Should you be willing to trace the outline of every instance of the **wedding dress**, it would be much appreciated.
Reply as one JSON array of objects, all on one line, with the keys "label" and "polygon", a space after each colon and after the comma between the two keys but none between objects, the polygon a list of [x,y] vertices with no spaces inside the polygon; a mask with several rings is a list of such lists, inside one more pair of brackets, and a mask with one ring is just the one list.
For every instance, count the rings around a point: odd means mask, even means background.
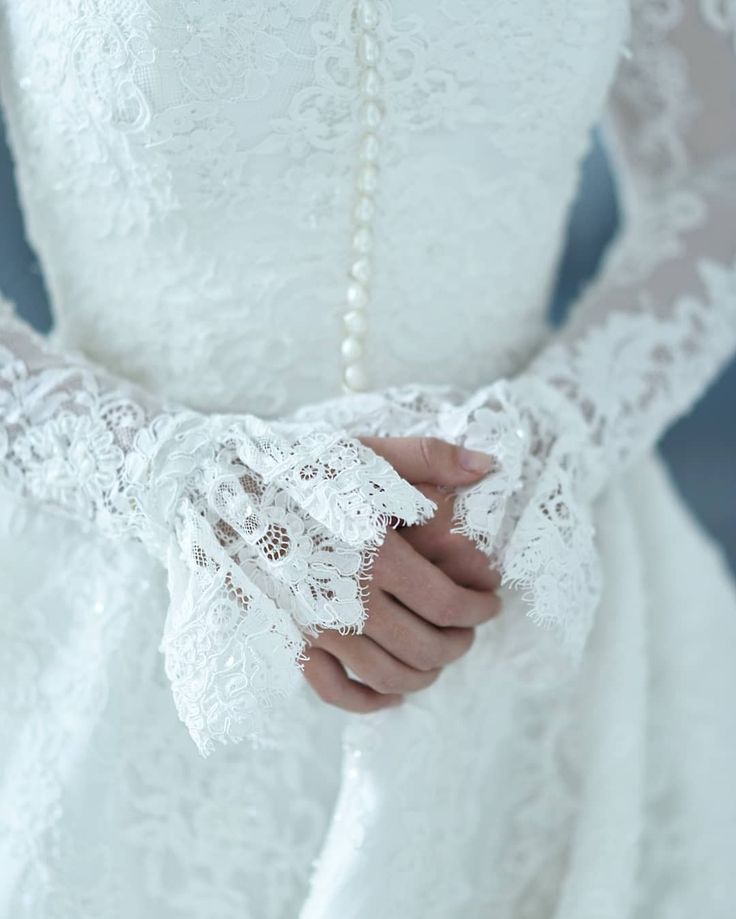
[{"label": "wedding dress", "polygon": [[[0,0],[0,89],[28,233],[43,266],[56,320],[47,342],[4,307],[0,328],[0,915],[9,919],[470,919],[680,919],[728,919],[736,908],[736,718],[736,594],[722,556],[684,509],[651,449],[664,429],[700,396],[736,346],[736,119],[736,3],[724,0],[52,0],[43,4]],[[494,454],[499,469],[456,497],[456,523],[504,574],[503,615],[480,628],[470,652],[397,708],[354,716],[318,700],[299,669],[317,628],[362,629],[364,577],[391,517],[421,524],[435,508],[356,437],[368,434],[441,436]],[[622,193],[625,230],[561,332],[548,328],[545,308],[590,130],[602,118]]]}]

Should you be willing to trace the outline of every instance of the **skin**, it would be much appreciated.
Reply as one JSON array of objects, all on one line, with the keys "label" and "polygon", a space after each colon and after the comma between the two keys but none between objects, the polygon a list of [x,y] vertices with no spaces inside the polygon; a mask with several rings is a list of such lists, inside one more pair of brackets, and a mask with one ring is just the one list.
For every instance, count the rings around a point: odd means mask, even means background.
[{"label": "skin", "polygon": [[[420,691],[436,681],[444,667],[463,656],[473,644],[476,627],[499,614],[499,575],[490,569],[487,558],[467,538],[451,532],[454,497],[449,489],[476,483],[493,469],[493,458],[432,438],[362,438],[362,442],[386,459],[400,475],[437,503],[438,511],[425,525],[390,529],[374,561],[367,600],[368,614],[363,634],[343,635],[334,630],[324,630],[315,638],[308,638],[308,659],[304,666],[304,676],[322,701],[351,712],[367,713],[400,703],[405,693]],[[348,676],[347,667],[358,679]]]}]

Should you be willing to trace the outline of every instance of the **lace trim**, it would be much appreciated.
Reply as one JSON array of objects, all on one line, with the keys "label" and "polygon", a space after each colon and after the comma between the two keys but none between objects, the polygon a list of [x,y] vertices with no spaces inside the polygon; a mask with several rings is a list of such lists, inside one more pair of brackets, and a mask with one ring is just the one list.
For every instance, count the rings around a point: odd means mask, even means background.
[{"label": "lace trim", "polygon": [[372,561],[390,522],[420,523],[430,517],[436,506],[400,477],[386,461],[340,431],[276,422],[270,425],[253,416],[211,415],[145,404],[143,396],[81,361],[61,357],[8,312],[7,303],[2,309],[9,346],[0,351],[0,481],[12,489],[92,524],[111,536],[137,538],[167,566],[171,600],[161,646],[179,714],[203,754],[211,753],[215,744],[255,736],[265,725],[263,714],[294,688],[303,658],[304,633],[326,628],[360,632],[366,619],[365,599]]},{"label": "lace trim", "polygon": [[503,576],[503,583],[522,592],[529,619],[549,632],[554,641],[539,643],[537,653],[522,652],[524,677],[543,683],[565,677],[578,661],[588,637],[602,588],[594,522],[594,499],[610,476],[623,469],[652,446],[669,420],[686,411],[730,355],[736,342],[736,264],[728,267],[703,259],[698,266],[705,295],[681,298],[670,313],[659,315],[654,304],[642,303],[640,312],[616,311],[581,335],[573,345],[563,343],[547,348],[526,374],[511,380],[501,380],[464,399],[458,390],[445,387],[406,387],[372,395],[345,398],[300,410],[293,418],[302,423],[319,416],[358,434],[440,436],[495,455],[499,468],[475,486],[458,491],[455,506],[455,530],[476,542]]},{"label": "lace trim", "polygon": [[526,603],[528,615],[536,624],[553,631],[567,658],[577,662],[585,644],[601,589],[601,582],[590,508],[579,495],[580,457],[585,455],[581,427],[557,393],[537,385],[535,380],[513,383],[499,382],[480,396],[466,412],[464,444],[497,456],[500,470],[473,487],[459,492],[455,503],[455,530],[473,540],[502,574],[504,584],[520,591]]},{"label": "lace trim", "polygon": [[468,412],[465,441],[471,447],[497,453],[502,469],[457,497],[456,508],[457,530],[474,539],[502,571],[505,583],[522,589],[532,620],[555,631],[574,660],[579,656],[589,633],[602,588],[595,539],[592,501],[608,479],[650,448],[669,421],[688,409],[732,353],[736,337],[736,265],[728,268],[704,259],[698,266],[706,297],[683,297],[664,318],[651,307],[635,314],[615,312],[576,341],[572,351],[563,344],[548,349],[527,376],[496,384],[476,397]]},{"label": "lace trim", "polygon": [[367,616],[364,603],[372,561],[392,518],[420,524],[430,516],[435,506],[397,476],[387,463],[358,444],[332,434],[309,434],[304,441],[288,442],[274,438],[257,419],[247,440],[230,425],[223,436],[224,449],[189,482],[184,502],[177,509],[176,541],[169,546],[168,559],[172,600],[163,646],[178,712],[203,754],[211,753],[214,741],[228,742],[256,736],[265,728],[264,714],[293,688],[304,656],[302,633],[325,628],[360,632]]}]

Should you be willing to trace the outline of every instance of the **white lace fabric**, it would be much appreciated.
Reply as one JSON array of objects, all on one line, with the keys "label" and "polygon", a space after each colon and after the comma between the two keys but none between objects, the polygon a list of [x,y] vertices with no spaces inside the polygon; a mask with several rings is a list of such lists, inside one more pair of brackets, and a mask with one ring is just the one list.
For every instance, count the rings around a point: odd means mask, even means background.
[{"label": "white lace fabric", "polygon": [[[565,327],[517,377],[475,395],[468,408],[468,444],[493,450],[495,442],[513,458],[499,497],[491,479],[462,495],[456,505],[459,529],[477,540],[501,566],[507,581],[525,589],[533,619],[557,630],[577,661],[586,641],[601,592],[592,515],[593,502],[610,480],[647,453],[672,422],[689,410],[730,359],[736,346],[736,109],[730,87],[736,77],[736,61],[724,3],[718,18],[713,4],[655,3],[644,0],[633,4],[631,62],[625,62],[612,96],[608,129],[625,196],[624,228],[597,280],[584,292]],[[499,408],[505,436],[495,435]],[[522,434],[521,460],[516,459],[518,434]]]},{"label": "white lace fabric", "polygon": [[[110,370],[192,408],[274,417],[340,392],[342,315],[349,258],[360,130],[360,96],[353,0],[218,1],[214,13],[203,0],[103,0],[92,6],[57,0],[46,6],[0,1],[0,89],[29,239],[40,256],[54,309],[56,338],[62,346],[81,350]],[[422,2],[415,0],[379,0],[381,96],[385,111],[373,250],[372,303],[364,355],[372,386],[454,382],[472,389],[490,373],[509,373],[524,365],[545,335],[545,306],[580,161],[614,71],[625,27],[627,0],[595,0],[581,15],[577,0]],[[506,251],[509,258],[488,259],[492,251]]]},{"label": "white lace fabric", "polygon": [[736,75],[733,3],[637,0],[632,6],[631,44],[612,94],[606,127],[623,193],[624,226],[598,277],[579,298],[567,323],[516,376],[498,379],[470,394],[454,388],[410,386],[367,397],[302,410],[295,415],[302,420],[329,415],[355,431],[396,435],[406,431],[450,438],[497,456],[500,468],[476,486],[458,492],[455,509],[456,530],[474,540],[503,575],[504,583],[523,591],[529,616],[546,630],[531,661],[525,657],[525,674],[568,676],[585,647],[602,591],[594,522],[596,498],[610,480],[648,452],[669,425],[689,409],[732,357],[736,344],[736,112],[732,89]]},{"label": "white lace fabric", "polygon": [[[325,539],[313,527],[364,553],[379,540],[382,506],[363,454],[344,474],[357,476],[344,492],[329,469],[313,471],[325,489],[304,488],[289,461],[346,449],[325,428],[329,419],[354,433],[407,433],[406,424],[497,454],[501,470],[457,497],[457,527],[483,547],[508,582],[524,590],[532,618],[556,631],[574,660],[583,648],[600,592],[591,504],[610,476],[647,450],[669,422],[688,407],[727,359],[734,344],[733,185],[734,118],[726,75],[734,72],[731,6],[704,2],[698,7],[671,0],[665,4],[642,1],[632,5],[630,59],[623,62],[611,100],[609,130],[627,207],[626,228],[597,281],[584,293],[570,321],[520,374],[494,380],[472,392],[456,388],[452,397],[438,396],[437,387],[410,387],[401,394],[402,411],[393,412],[398,390],[387,390],[382,409],[366,413],[349,399],[302,409],[300,439],[322,426],[312,447],[244,455],[228,439],[226,418],[192,416],[191,426],[96,384],[96,380],[59,360],[39,375],[22,357],[22,335],[16,324],[5,351],[6,411],[17,414],[19,393],[30,392],[23,426],[5,424],[5,482],[115,531],[138,528],[172,567],[181,554],[163,549],[175,518],[185,557],[208,559],[171,575],[175,602],[165,644],[173,661],[193,622],[201,622],[210,578],[219,578],[221,595],[231,597],[220,641],[227,662],[228,628],[236,633],[248,617],[236,612],[235,596],[258,597],[288,659],[297,659],[300,640],[294,625],[359,626],[362,618],[356,579],[366,562],[348,549],[331,555],[339,597],[352,577],[352,594],[338,607],[308,561]],[[295,56],[319,4],[313,3],[258,24],[263,41],[253,46],[251,83],[241,85],[232,70],[230,89],[260,98],[269,90],[277,64]],[[215,87],[204,79],[208,38],[184,45],[171,34],[159,51],[180,76],[197,95]],[[351,28],[347,8],[332,32],[318,39],[347,51]],[[421,520],[427,508],[394,491],[406,519]],[[132,118],[145,100],[132,88],[115,116]],[[175,686],[184,686],[193,674],[178,662],[169,666]],[[165,470],[152,474],[151,457],[162,442],[179,448],[156,453]],[[246,25],[241,15],[222,20],[235,38]],[[71,413],[62,393],[70,381],[79,386]],[[147,498],[127,508],[137,480]],[[228,565],[212,560],[222,542],[228,546]],[[204,474],[193,458],[206,455],[214,467]],[[188,12],[182,21],[196,35],[198,24]],[[312,128],[307,135],[312,149],[321,146]],[[146,508],[156,480],[157,506]],[[142,44],[135,54],[140,66],[147,57]],[[256,476],[238,476],[240,462]],[[121,470],[132,482],[121,486]],[[203,499],[212,515],[201,515]],[[187,723],[203,720],[192,712]]]},{"label": "white lace fabric", "polygon": [[250,416],[201,415],[181,407],[156,405],[149,395],[105,373],[80,357],[59,354],[14,317],[7,303],[0,317],[2,340],[0,371],[0,471],[4,487],[97,526],[106,536],[139,538],[167,567],[171,601],[161,645],[178,712],[202,753],[210,753],[215,743],[258,738],[265,711],[292,692],[299,677],[306,633],[325,628],[361,631],[366,617],[364,595],[371,562],[391,520],[421,523],[435,507],[370,449],[336,431],[264,421]]},{"label": "white lace fabric", "polygon": [[[733,347],[733,214],[728,165],[733,146],[734,3],[721,0],[377,0],[385,113],[365,362],[377,391],[356,398],[336,397],[360,118],[354,0],[51,0],[43,4],[0,0],[0,89],[27,227],[49,287],[56,321],[51,349],[6,310],[0,323],[1,616],[0,621],[0,912],[24,919],[284,919],[326,917],[632,919],[732,919],[734,730],[723,700],[733,698],[734,597],[725,568],[684,513],[654,461],[635,462],[712,379]],[[389,513],[420,521],[430,509],[354,438],[367,433],[435,435],[481,447],[499,457],[499,471],[457,497],[458,526],[478,541],[507,579],[503,615],[478,630],[474,647],[433,685],[396,708],[359,719],[326,705],[305,687],[293,695],[304,641],[314,628],[360,629],[364,615],[361,586]],[[550,337],[544,308],[581,159],[611,88],[609,141],[624,188],[625,233],[563,331]],[[201,751],[247,736],[259,749],[230,745],[204,762],[175,716],[170,690]],[[542,692],[530,682],[558,674],[560,662],[575,679]]]},{"label": "white lace fabric", "polygon": [[[734,113],[724,74],[734,73],[730,5],[639,2],[632,6],[630,60],[624,62],[613,93],[609,131],[627,206],[626,228],[597,281],[585,292],[566,328],[516,377],[500,378],[473,392],[418,386],[388,391],[375,409],[349,399],[302,408],[299,430],[284,429],[281,440],[251,415],[233,428],[226,416],[163,412],[141,395],[132,397],[58,356],[50,361],[17,323],[5,323],[3,472],[6,485],[97,523],[114,535],[133,530],[169,565],[172,604],[163,645],[180,713],[202,749],[210,749],[208,736],[239,738],[264,702],[293,688],[303,641],[300,631],[315,626],[361,628],[364,618],[359,585],[390,514],[412,522],[423,520],[429,510],[382,465],[326,429],[330,418],[335,432],[405,434],[410,429],[452,438],[497,455],[501,470],[457,496],[456,527],[483,547],[506,581],[524,591],[532,619],[553,631],[571,661],[579,659],[601,591],[591,504],[611,476],[648,450],[670,421],[686,410],[729,357],[736,339],[733,187]],[[266,93],[275,61],[293,54],[316,3],[274,19],[270,41],[254,47],[252,94]],[[178,77],[191,81],[208,60],[201,38],[170,58],[184,66]],[[331,37],[342,46],[350,36],[350,19],[338,19],[341,38]],[[195,676],[222,673],[228,692]],[[116,117],[134,115],[134,93]],[[264,676],[258,688],[249,679],[256,671]]]}]

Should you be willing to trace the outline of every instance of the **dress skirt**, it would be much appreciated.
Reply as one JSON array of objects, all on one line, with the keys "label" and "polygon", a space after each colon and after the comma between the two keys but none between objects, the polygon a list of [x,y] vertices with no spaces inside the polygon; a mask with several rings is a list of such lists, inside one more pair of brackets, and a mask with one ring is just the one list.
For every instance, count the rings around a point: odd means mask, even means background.
[{"label": "dress skirt", "polygon": [[323,704],[305,681],[284,708],[274,710],[268,733],[258,743],[224,747],[204,761],[176,716],[158,647],[168,602],[165,570],[136,543],[108,540],[64,517],[4,493],[0,502],[0,917],[6,919],[490,919],[732,919],[736,911],[736,592],[723,555],[685,509],[658,457],[650,456],[611,485],[597,503],[596,528],[605,579],[604,594],[581,666],[563,685],[543,686],[511,666],[507,622],[526,615],[519,595],[505,589],[503,615],[479,628],[474,646],[432,685],[397,707],[369,715],[353,715]]}]

